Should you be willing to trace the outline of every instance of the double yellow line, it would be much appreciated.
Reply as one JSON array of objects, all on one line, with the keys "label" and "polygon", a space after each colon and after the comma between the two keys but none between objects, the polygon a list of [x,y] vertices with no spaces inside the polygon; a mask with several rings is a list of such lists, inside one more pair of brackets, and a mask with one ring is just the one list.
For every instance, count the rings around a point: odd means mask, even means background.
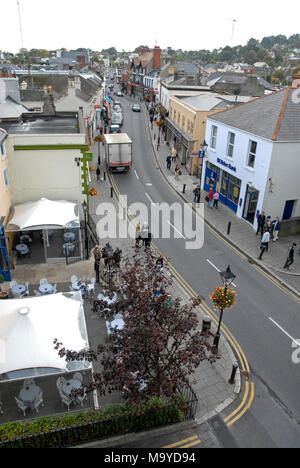
[{"label": "double yellow line", "polygon": [[175,447],[182,448],[190,448],[197,445],[201,444],[202,442],[197,435],[190,437],[178,442],[171,444],[167,446],[161,447],[164,448],[177,448]]},{"label": "double yellow line", "polygon": [[[240,364],[240,369],[242,372],[242,376],[250,377],[250,368],[246,357],[242,349],[239,344],[226,326],[222,324],[221,329],[223,335],[231,345]],[[241,405],[230,415],[224,420],[229,428],[234,422],[235,422],[242,417],[251,406],[254,399],[254,383],[250,383],[251,390],[249,393],[249,382],[246,382],[245,387],[245,394]],[[191,297],[196,298],[199,296],[174,267],[171,263],[167,263],[171,273],[184,289]],[[135,217],[134,216],[128,207],[124,206],[121,196],[112,174],[109,174],[109,178],[118,200],[122,207],[127,210],[127,215],[130,221],[136,225]],[[214,311],[202,302],[200,306],[203,310],[212,320],[217,326],[219,318]],[[159,257],[161,253],[157,247],[152,242],[152,248]]]}]

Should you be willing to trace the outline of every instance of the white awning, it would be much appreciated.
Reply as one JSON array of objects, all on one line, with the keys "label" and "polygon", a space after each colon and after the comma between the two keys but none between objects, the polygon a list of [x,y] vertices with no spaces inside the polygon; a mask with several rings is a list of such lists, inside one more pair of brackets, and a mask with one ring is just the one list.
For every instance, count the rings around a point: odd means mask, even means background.
[{"label": "white awning", "polygon": [[14,207],[14,213],[8,224],[6,231],[8,232],[22,230],[32,230],[59,229],[69,227],[80,227],[78,208],[76,204],[68,201],[52,201],[44,198],[35,202],[28,202]]},{"label": "white awning", "polygon": [[39,368],[54,368],[63,371],[67,371],[67,361],[58,355],[58,351],[54,349],[54,339],[62,343],[64,348],[77,352],[88,347],[88,341],[81,293],[61,293],[60,294],[22,299],[12,299],[1,302],[0,325],[0,374],[6,374],[17,370]]}]

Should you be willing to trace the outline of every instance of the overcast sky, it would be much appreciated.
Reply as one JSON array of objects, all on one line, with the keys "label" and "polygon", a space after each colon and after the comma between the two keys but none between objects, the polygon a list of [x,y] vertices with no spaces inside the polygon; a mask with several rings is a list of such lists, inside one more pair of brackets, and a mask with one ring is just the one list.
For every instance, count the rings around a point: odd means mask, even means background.
[{"label": "overcast sky", "polygon": [[[193,50],[206,49],[210,50],[228,45],[246,44],[250,36],[260,40],[265,36],[282,34],[289,36],[300,32],[300,0],[293,0],[280,4],[272,0],[253,0],[249,2],[238,0],[216,0],[212,1],[191,0],[187,1],[165,0],[146,2],[139,0],[116,0],[107,1],[95,0],[19,0],[20,7],[24,47],[28,49],[37,48],[52,50],[61,48],[74,49],[81,47],[99,50],[114,47],[119,51],[123,50],[130,51],[143,44],[152,48],[156,43],[162,48],[172,47],[174,49]],[[19,22],[17,0],[0,0],[1,10],[0,50],[17,53],[22,45]],[[237,20],[232,41],[233,18]]]}]

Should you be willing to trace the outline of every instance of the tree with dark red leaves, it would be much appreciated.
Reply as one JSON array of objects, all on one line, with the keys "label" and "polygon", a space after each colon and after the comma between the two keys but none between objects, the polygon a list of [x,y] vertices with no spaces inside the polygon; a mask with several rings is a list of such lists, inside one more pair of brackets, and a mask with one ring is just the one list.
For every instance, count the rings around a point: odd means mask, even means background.
[{"label": "tree with dark red leaves", "polygon": [[138,403],[154,396],[165,397],[175,397],[177,388],[190,384],[195,369],[205,360],[215,361],[216,357],[213,353],[210,337],[211,333],[201,331],[196,309],[202,301],[200,297],[191,301],[190,304],[183,304],[180,299],[170,300],[169,290],[172,284],[171,276],[166,272],[167,265],[165,261],[163,269],[157,262],[157,258],[149,251],[146,259],[137,256],[132,260],[125,258],[119,280],[119,300],[117,306],[118,310],[122,312],[125,327],[121,330],[114,331],[107,339],[105,345],[100,345],[96,351],[91,350],[77,354],[62,348],[62,344],[56,341],[56,346],[61,356],[65,356],[68,360],[87,359],[91,361],[96,360],[101,363],[102,372],[93,375],[93,381],[87,391],[97,389],[101,395],[117,391],[130,403]]}]

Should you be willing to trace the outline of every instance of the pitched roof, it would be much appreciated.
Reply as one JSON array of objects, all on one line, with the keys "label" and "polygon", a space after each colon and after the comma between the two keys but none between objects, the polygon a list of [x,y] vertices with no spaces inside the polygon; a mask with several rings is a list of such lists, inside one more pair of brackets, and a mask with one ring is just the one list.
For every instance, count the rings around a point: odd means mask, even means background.
[{"label": "pitched roof", "polygon": [[218,113],[211,117],[214,120],[245,131],[264,138],[275,141],[300,141],[300,105],[298,101],[294,96],[295,89],[290,88],[286,88],[277,92],[271,94],[248,102]]}]

